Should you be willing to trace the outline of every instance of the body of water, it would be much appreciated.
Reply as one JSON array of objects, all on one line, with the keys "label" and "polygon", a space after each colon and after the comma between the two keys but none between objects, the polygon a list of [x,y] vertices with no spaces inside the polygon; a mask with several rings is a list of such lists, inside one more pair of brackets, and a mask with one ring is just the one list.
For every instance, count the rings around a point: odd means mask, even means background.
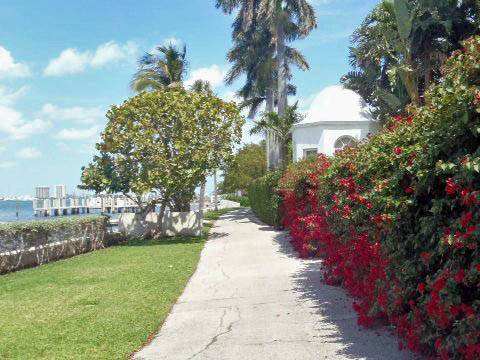
[{"label": "body of water", "polygon": [[[5,201],[0,201],[0,223],[7,222],[36,220],[53,219],[61,218],[60,216],[56,217],[55,216],[49,217],[35,217],[33,211],[33,201],[27,201],[7,200]],[[92,211],[91,209],[90,214],[84,214],[61,216],[64,217],[76,217],[88,215],[99,215],[101,210],[97,209]],[[18,212],[18,218],[17,215],[17,210]]]}]

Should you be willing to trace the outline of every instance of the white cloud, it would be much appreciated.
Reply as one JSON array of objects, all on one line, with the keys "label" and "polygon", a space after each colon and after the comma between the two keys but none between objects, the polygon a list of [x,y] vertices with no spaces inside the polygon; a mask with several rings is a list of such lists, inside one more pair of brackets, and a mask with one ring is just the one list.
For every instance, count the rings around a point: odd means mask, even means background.
[{"label": "white cloud", "polygon": [[8,93],[6,88],[1,86],[0,87],[0,106],[10,106],[14,104],[17,100],[19,98],[27,93],[29,89],[29,87],[25,86],[23,86],[18,90],[12,93]]},{"label": "white cloud", "polygon": [[108,63],[112,63],[118,62],[123,60],[127,60],[134,59],[138,50],[138,47],[136,43],[132,41],[128,41],[128,42],[122,45],[112,41],[106,43],[99,46],[90,61],[90,65],[94,67],[101,67]]},{"label": "white cloud", "polygon": [[161,46],[165,46],[174,45],[172,46],[179,48],[177,49],[182,49],[185,43],[184,44],[183,40],[179,39],[174,36],[172,37],[164,38],[161,42],[154,45],[152,47],[148,52],[148,53],[153,54],[157,54],[160,52],[156,49]]},{"label": "white cloud", "polygon": [[241,100],[237,97],[235,92],[230,90],[219,95],[219,97],[225,101],[230,102],[230,101],[234,101],[238,103],[239,100]]},{"label": "white cloud", "polygon": [[0,106],[0,119],[2,120],[0,123],[0,133],[4,133],[9,138],[13,140],[18,140],[27,138],[35,134],[42,133],[51,126],[50,122],[39,119],[35,119],[32,121],[27,121],[23,119],[23,114],[9,107],[4,106]]},{"label": "white cloud", "polygon": [[51,60],[47,66],[44,71],[44,76],[59,76],[67,74],[72,74],[84,71],[86,68],[91,57],[91,55],[88,51],[83,53],[82,53],[77,50],[72,48],[67,49],[62,51],[60,55],[56,58]]},{"label": "white cloud", "polygon": [[82,129],[75,128],[63,129],[56,135],[56,138],[66,140],[76,140],[97,138],[101,130],[101,126],[93,126],[93,127]]},{"label": "white cloud", "polygon": [[11,54],[8,50],[0,46],[0,78],[8,78],[25,77],[30,75],[30,71],[28,66],[26,64],[16,63]]},{"label": "white cloud", "polygon": [[55,105],[48,103],[50,104],[45,104],[40,112],[41,116],[42,116],[53,121],[61,120],[64,121],[68,121],[72,120],[79,123],[89,124],[93,124],[104,119],[105,119],[106,109],[101,107],[78,107],[62,108]]},{"label": "white cloud", "polygon": [[185,85],[187,88],[193,84],[197,80],[204,80],[209,81],[213,88],[218,86],[222,84],[227,71],[221,69],[218,65],[214,64],[209,67],[202,68],[192,71],[189,77],[185,83]]},{"label": "white cloud", "polygon": [[56,146],[64,151],[73,152],[73,153],[82,154],[87,154],[92,155],[97,151],[94,142],[86,143],[76,143],[72,145],[62,141],[56,143]]},{"label": "white cloud", "polygon": [[[174,36],[173,37],[165,38],[162,40],[162,44],[163,46],[167,46],[171,44],[174,46],[178,47],[182,47],[184,44],[184,42],[180,39],[179,39]],[[157,45],[153,48],[155,49],[158,45]]]},{"label": "white cloud", "polygon": [[15,162],[7,161],[2,161],[4,162],[0,162],[0,168],[4,169],[11,168],[15,167],[16,165],[16,163]]},{"label": "white cloud", "polygon": [[26,147],[21,149],[16,153],[16,157],[18,158],[27,159],[31,159],[38,158],[42,156],[42,153],[35,148],[33,147]]},{"label": "white cloud", "polygon": [[138,48],[137,44],[133,41],[129,41],[124,44],[119,44],[113,40],[99,46],[95,52],[89,51],[88,50],[83,52],[73,48],[69,48],[62,51],[58,57],[51,60],[44,71],[44,76],[59,76],[78,73],[83,71],[89,67],[99,68],[109,63],[116,63],[122,61],[134,59],[136,55]]}]

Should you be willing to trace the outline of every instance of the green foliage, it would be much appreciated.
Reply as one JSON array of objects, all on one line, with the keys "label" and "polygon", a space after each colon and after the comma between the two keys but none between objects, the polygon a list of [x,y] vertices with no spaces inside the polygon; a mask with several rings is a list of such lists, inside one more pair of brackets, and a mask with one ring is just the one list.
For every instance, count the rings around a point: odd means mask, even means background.
[{"label": "green foliage", "polygon": [[272,140],[272,144],[279,147],[279,162],[282,167],[286,167],[292,157],[288,157],[293,154],[290,151],[292,134],[291,133],[292,126],[301,121],[305,117],[298,112],[298,100],[293,106],[287,106],[285,113],[281,115],[274,112],[264,112],[260,120],[254,122],[254,125],[250,131],[250,135],[262,133],[268,138]]},{"label": "green foliage", "polygon": [[418,106],[424,104],[424,94],[430,87],[441,79],[441,68],[447,58],[453,51],[461,48],[461,41],[479,32],[477,24],[480,14],[478,2],[470,1],[434,0],[385,0],[370,12],[362,24],[352,35],[353,46],[350,50],[350,61],[355,70],[345,75],[342,79],[344,85],[360,94],[373,110],[373,115],[381,121],[391,116],[404,113],[406,104],[412,103]]},{"label": "green foliage", "polygon": [[269,172],[264,176],[253,181],[250,185],[248,195],[250,206],[255,214],[264,222],[269,225],[279,228],[280,227],[281,213],[281,203],[282,199],[277,189],[278,181],[283,177],[283,171],[279,170],[277,171]]},{"label": "green foliage", "polygon": [[106,217],[102,216],[83,216],[83,217],[33,221],[5,223],[0,224],[0,250],[13,250],[40,246],[60,240],[53,236],[57,233],[65,232],[77,234],[77,236],[89,227],[105,227],[106,223]]},{"label": "green foliage", "polygon": [[243,194],[247,193],[250,183],[255,179],[262,177],[266,172],[266,148],[265,141],[263,141],[259,144],[247,144],[242,147],[235,156],[234,160],[224,168],[223,174],[224,180],[219,187],[220,191],[225,194],[234,193],[240,190]]},{"label": "green foliage", "polygon": [[159,53],[146,53],[140,60],[140,68],[135,75],[131,83],[131,88],[138,92],[146,90],[158,90],[167,87],[181,87],[183,79],[188,69],[188,63],[186,59],[186,45],[182,50],[178,50],[172,43],[167,46],[158,46],[156,49]]},{"label": "green foliage", "polygon": [[239,203],[241,207],[250,207],[249,199],[248,196],[239,196],[232,194],[227,194],[229,195],[225,195],[224,198],[226,200],[237,202]]},{"label": "green foliage", "polygon": [[[107,217],[101,216],[89,216],[77,218],[36,221],[0,224],[0,255],[0,273],[12,272],[27,267],[32,267],[90,251],[97,250],[113,244],[121,240],[121,237],[112,237],[106,236]],[[34,251],[34,255],[26,251]]]},{"label": "green foliage", "polygon": [[[164,89],[162,90],[142,93],[126,101],[120,106],[113,106],[107,114],[109,121],[102,135],[102,140],[97,146],[101,156],[95,156],[93,162],[83,169],[81,188],[98,192],[121,193],[131,197],[142,207],[144,213],[153,208],[157,202],[171,202],[176,196],[188,201],[193,197],[195,189],[208,174],[231,160],[234,144],[239,143],[244,120],[234,102],[225,102],[207,92],[188,92],[181,90]],[[158,196],[145,206],[140,201],[139,195],[155,192]]]}]

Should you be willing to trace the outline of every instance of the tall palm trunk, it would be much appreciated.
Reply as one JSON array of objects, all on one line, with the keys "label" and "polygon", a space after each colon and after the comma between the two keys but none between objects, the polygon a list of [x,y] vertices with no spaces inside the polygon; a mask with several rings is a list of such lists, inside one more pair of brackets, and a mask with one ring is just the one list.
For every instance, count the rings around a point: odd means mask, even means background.
[{"label": "tall palm trunk", "polygon": [[[287,78],[285,62],[286,42],[284,29],[281,23],[277,23],[277,62],[278,84],[278,115],[280,116],[284,114],[288,106],[287,97]],[[285,152],[283,151],[284,145],[280,139],[275,139],[274,143],[275,151],[275,160],[272,166],[277,169],[283,167],[285,160]]]},{"label": "tall palm trunk", "polygon": [[284,114],[286,110],[287,106],[287,78],[285,70],[285,60],[286,42],[285,33],[282,24],[277,24],[277,61],[278,83],[278,113],[280,116]]},{"label": "tall palm trunk", "polygon": [[[275,160],[277,156],[275,150],[276,149],[275,144],[275,139],[272,132],[268,129],[266,136],[266,145],[267,169],[271,169],[274,168]],[[273,74],[270,78],[268,88],[267,86],[265,112],[274,112],[274,79]]]}]

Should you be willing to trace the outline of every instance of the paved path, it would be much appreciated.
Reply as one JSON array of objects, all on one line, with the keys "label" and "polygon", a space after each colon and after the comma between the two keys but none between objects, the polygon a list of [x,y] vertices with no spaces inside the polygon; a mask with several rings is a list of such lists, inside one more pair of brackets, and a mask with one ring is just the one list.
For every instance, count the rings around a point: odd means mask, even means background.
[{"label": "paved path", "polygon": [[211,237],[203,250],[198,268],[159,333],[150,344],[133,357],[137,360],[157,359],[180,360],[203,359],[224,360],[271,359],[277,360],[360,359],[379,360],[414,359],[408,352],[399,352],[396,340],[388,335],[386,329],[368,330],[358,328],[352,306],[352,301],[341,288],[328,286],[321,281],[320,260],[299,260],[293,252],[284,233],[276,231],[260,222],[246,209],[223,215],[215,224]]}]

